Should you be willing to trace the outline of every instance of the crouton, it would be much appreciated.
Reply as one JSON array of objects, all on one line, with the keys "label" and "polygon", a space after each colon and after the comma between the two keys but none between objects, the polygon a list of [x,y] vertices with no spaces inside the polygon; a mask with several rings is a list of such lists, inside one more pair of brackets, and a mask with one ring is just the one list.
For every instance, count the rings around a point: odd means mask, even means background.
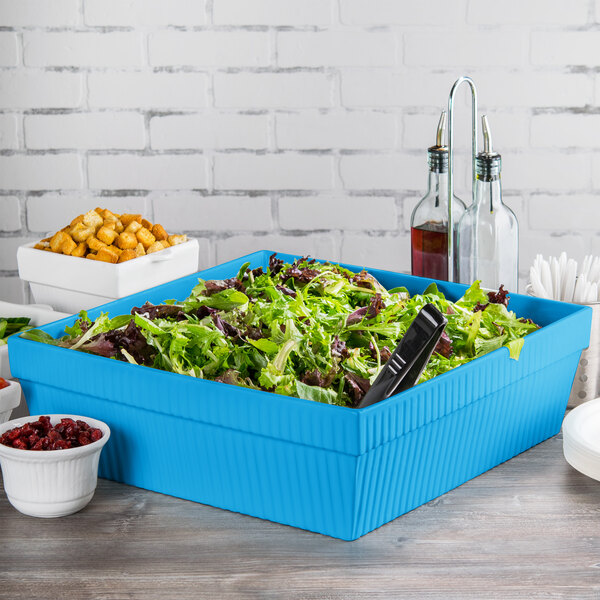
[{"label": "crouton", "polygon": [[87,226],[80,222],[73,226],[69,231],[69,233],[74,240],[79,243],[84,241],[94,234],[94,228]]},{"label": "crouton", "polygon": [[79,223],[83,223],[83,221],[84,215],[82,214],[72,220],[70,224],[70,227],[74,227],[75,225]]},{"label": "crouton", "polygon": [[92,250],[96,252],[100,250],[102,248],[106,246],[106,244],[93,236],[91,236],[87,241],[88,246],[90,250]]},{"label": "crouton", "polygon": [[93,228],[95,232],[99,228],[103,225],[103,219],[94,209],[84,215],[83,219],[83,223],[89,227]]},{"label": "crouton", "polygon": [[61,252],[66,255],[70,255],[74,251],[77,246],[77,244],[72,237],[67,234],[61,246]]},{"label": "crouton", "polygon": [[127,232],[134,233],[134,234],[141,229],[142,229],[142,225],[136,221],[132,221],[132,222],[128,224],[125,228],[126,233]]},{"label": "crouton", "polygon": [[183,234],[181,235],[172,235],[168,236],[168,241],[171,246],[180,244],[186,242],[187,242],[187,235]]},{"label": "crouton", "polygon": [[82,242],[77,245],[77,247],[71,252],[71,256],[82,257],[84,257],[88,249],[87,243],[86,242]]},{"label": "crouton", "polygon": [[61,252],[61,248],[63,243],[69,237],[64,231],[59,231],[51,238],[50,243],[50,247],[53,252]]},{"label": "crouton", "polygon": [[168,248],[188,241],[187,235],[169,235],[161,224],[153,224],[139,214],[117,214],[106,208],[97,207],[84,214],[80,214],[72,220],[70,224],[58,231],[52,236],[43,239],[34,246],[36,249],[111,263],[123,262]]},{"label": "crouton", "polygon": [[159,224],[155,224],[151,229],[152,233],[158,241],[164,240],[168,240],[168,235],[166,231],[163,227],[163,226]]},{"label": "crouton", "polygon": [[164,248],[163,244],[159,241],[158,241],[156,242],[155,242],[146,249],[146,253],[148,254],[163,250]]},{"label": "crouton", "polygon": [[126,262],[127,261],[132,259],[137,258],[137,254],[135,250],[133,249],[127,249],[122,251],[118,259],[118,263]]},{"label": "crouton", "polygon": [[142,222],[142,218],[141,214],[122,214],[120,218],[121,221],[124,227],[126,227],[132,222],[138,222],[141,226]]},{"label": "crouton", "polygon": [[103,226],[97,231],[96,236],[97,238],[108,245],[111,245],[117,237],[118,235],[115,230],[109,228],[105,226]]},{"label": "crouton", "polygon": [[132,233],[124,231],[118,237],[116,244],[118,246],[122,249],[132,249],[136,247],[138,243],[136,236]]},{"label": "crouton", "polygon": [[147,228],[143,227],[137,231],[136,235],[138,242],[142,243],[145,249],[152,245],[156,241],[155,237]]},{"label": "crouton", "polygon": [[100,261],[112,263],[117,263],[119,257],[117,253],[110,247],[107,246],[100,249],[97,254],[97,260]]}]

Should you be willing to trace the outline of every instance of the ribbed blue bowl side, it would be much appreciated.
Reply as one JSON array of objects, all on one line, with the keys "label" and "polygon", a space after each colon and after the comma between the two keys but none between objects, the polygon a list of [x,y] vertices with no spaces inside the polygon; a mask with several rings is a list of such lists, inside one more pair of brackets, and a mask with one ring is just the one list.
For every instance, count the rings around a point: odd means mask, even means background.
[{"label": "ribbed blue bowl side", "polygon": [[[560,430],[573,375],[579,359],[579,353],[575,353],[466,406],[443,418],[431,422],[368,452],[359,457],[357,475],[357,506],[354,539],[450,490],[554,435]],[[440,396],[445,391],[440,387]]]},{"label": "ribbed blue bowl side", "polygon": [[[345,539],[353,539],[480,474],[559,431],[580,354],[588,342],[592,309],[517,295],[511,299],[511,308],[545,326],[527,337],[519,361],[511,360],[505,347],[374,406],[356,411],[177,375],[12,337],[8,345],[13,373],[20,378],[31,414],[72,413],[103,419],[112,429],[111,439],[101,455],[100,476],[133,485]],[[187,295],[197,276],[190,276],[90,311],[93,319],[101,310],[120,315],[147,300],[156,302]],[[202,273],[206,278],[232,277],[247,258],[254,266],[267,264],[269,252],[259,252]],[[428,284],[424,279],[383,272],[374,273],[388,286],[405,284],[414,292]],[[42,327],[55,337],[62,333],[67,320]],[[456,299],[465,286],[444,284]]]},{"label": "ribbed blue bowl side", "polygon": [[98,476],[143,488],[344,539],[351,539],[353,526],[356,464],[357,458],[343,453],[330,451],[171,416],[62,390],[41,384],[23,381],[31,413],[80,412],[102,420],[111,427],[111,439],[102,453]]}]

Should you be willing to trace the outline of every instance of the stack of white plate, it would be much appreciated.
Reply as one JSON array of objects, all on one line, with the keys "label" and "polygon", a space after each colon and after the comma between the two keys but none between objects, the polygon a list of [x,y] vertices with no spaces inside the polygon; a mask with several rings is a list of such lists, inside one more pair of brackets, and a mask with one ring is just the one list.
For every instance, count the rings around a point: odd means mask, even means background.
[{"label": "stack of white plate", "polygon": [[600,480],[600,397],[581,405],[571,411],[565,418],[563,422],[563,451],[565,458],[570,465],[582,473],[596,480]]}]

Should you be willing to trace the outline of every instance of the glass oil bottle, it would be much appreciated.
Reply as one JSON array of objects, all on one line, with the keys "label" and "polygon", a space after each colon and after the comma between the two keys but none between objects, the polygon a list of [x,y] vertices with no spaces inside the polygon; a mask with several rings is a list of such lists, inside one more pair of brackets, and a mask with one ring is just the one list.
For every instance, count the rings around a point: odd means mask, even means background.
[{"label": "glass oil bottle", "polygon": [[[427,193],[416,206],[411,216],[411,271],[413,275],[448,281],[448,147],[442,144],[446,123],[446,112],[442,111],[438,125],[435,145],[428,149],[429,176]],[[454,238],[456,242],[458,224],[466,208],[462,200],[454,196],[452,204]],[[456,273],[458,253],[454,251],[454,270]]]},{"label": "glass oil bottle", "polygon": [[482,116],[484,151],[477,154],[475,164],[475,187],[473,203],[461,218],[458,228],[458,273],[460,282],[470,284],[476,280],[480,280],[482,288],[497,290],[502,284],[508,291],[518,292],[518,224],[515,214],[502,202],[501,177],[501,155],[493,150],[491,133],[486,116]]}]

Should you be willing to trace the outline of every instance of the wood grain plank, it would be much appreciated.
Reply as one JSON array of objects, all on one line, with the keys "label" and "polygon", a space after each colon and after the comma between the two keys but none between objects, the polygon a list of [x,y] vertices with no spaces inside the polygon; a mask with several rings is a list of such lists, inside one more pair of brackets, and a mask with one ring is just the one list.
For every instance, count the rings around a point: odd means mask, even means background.
[{"label": "wood grain plank", "polygon": [[93,502],[81,512],[66,518],[45,520],[20,515],[0,495],[0,598],[41,597],[71,597],[85,599],[164,598],[335,600],[406,598],[445,599],[600,598],[600,484],[572,470],[563,459],[561,436],[557,436],[352,543],[100,479]]}]

